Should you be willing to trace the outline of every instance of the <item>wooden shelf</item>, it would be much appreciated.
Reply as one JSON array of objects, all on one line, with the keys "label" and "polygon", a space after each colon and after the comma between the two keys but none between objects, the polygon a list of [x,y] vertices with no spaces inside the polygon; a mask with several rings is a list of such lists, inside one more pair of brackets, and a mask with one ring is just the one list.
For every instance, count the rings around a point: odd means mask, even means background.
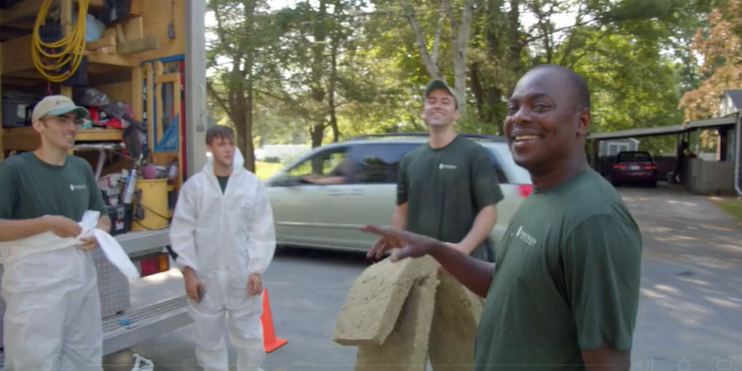
[{"label": "wooden shelf", "polygon": [[[13,26],[19,27],[28,26],[29,30],[33,28],[33,22],[44,0],[23,0],[9,8],[0,10],[0,24],[9,24],[31,18],[31,22],[24,22]],[[145,11],[145,0],[131,0],[129,15],[142,15]],[[91,10],[103,8],[104,0],[90,0],[89,5]],[[58,3],[56,0],[50,9],[50,11],[57,9]],[[73,2],[78,3],[76,0]]]},{"label": "wooden shelf", "polygon": [[[35,149],[39,146],[40,142],[39,134],[31,127],[23,127],[21,128],[1,128],[2,132],[0,136],[2,139],[2,147],[4,151],[30,151]],[[123,129],[87,129],[79,132],[76,137],[76,142],[119,142],[122,138]]]},{"label": "wooden shelf", "polygon": [[[0,44],[0,50],[3,54],[2,63],[2,76],[14,76],[30,78],[36,75],[39,79],[43,79],[36,69],[33,62],[31,51],[31,35],[27,35],[22,37],[10,40]],[[139,66],[139,60],[135,58],[127,57],[114,54],[109,54],[88,50],[84,53],[88,57],[87,61],[89,73],[102,73],[113,68],[132,68]]]}]

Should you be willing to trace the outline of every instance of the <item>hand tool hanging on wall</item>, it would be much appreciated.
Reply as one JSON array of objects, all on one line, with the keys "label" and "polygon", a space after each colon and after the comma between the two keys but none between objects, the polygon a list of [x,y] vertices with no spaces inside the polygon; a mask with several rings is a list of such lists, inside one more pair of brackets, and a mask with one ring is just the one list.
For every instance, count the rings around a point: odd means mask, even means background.
[{"label": "hand tool hanging on wall", "polygon": [[174,23],[175,5],[175,0],[171,0],[171,20],[169,24],[168,25],[168,37],[171,39],[175,39]]}]

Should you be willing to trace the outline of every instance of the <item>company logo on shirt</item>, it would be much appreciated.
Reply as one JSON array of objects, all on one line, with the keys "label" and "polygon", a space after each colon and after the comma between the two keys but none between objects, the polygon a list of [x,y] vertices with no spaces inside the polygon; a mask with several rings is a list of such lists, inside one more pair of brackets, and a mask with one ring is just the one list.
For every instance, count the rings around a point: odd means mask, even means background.
[{"label": "company logo on shirt", "polygon": [[76,185],[72,184],[70,184],[70,190],[74,192],[74,191],[79,190],[84,190],[87,188],[85,184]]},{"label": "company logo on shirt", "polygon": [[522,226],[521,225],[516,233],[517,238],[518,237],[525,242],[530,246],[534,246],[536,244],[537,240],[532,236],[526,232],[524,231]]},{"label": "company logo on shirt", "polygon": [[457,167],[454,165],[452,165],[440,163],[439,166],[439,170],[446,169],[451,170],[455,170]]}]

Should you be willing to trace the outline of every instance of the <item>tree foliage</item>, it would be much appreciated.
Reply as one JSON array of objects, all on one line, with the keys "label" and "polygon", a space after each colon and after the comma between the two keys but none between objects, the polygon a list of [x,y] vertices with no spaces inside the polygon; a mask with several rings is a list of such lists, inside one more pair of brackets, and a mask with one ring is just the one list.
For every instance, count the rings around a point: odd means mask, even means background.
[{"label": "tree foliage", "polygon": [[696,88],[684,93],[680,105],[684,110],[686,119],[691,120],[697,119],[710,118],[714,116],[719,105],[719,100],[724,91],[728,89],[737,89],[742,87],[742,47],[740,33],[742,29],[742,0],[727,0],[709,14],[706,23],[706,27],[699,27],[693,36],[690,49],[702,58],[698,70],[698,79],[701,81]]},{"label": "tree foliage", "polygon": [[[463,132],[502,134],[505,101],[522,74],[535,65],[546,63],[566,65],[584,76],[590,85],[592,101],[593,132],[678,124],[685,118],[678,106],[681,96],[686,118],[711,115],[718,89],[739,85],[740,0],[724,0],[724,8],[712,10],[711,0],[413,0],[327,0],[301,1],[283,9],[270,9],[264,0],[209,0],[210,9],[220,10],[215,28],[219,38],[209,46],[213,76],[209,81],[210,99],[238,130],[248,152],[261,143],[305,143],[316,146],[362,133],[426,130],[419,116],[424,86],[431,77],[442,77],[457,87],[467,112],[458,124]],[[646,140],[641,143],[659,151],[672,145],[666,140]]]}]

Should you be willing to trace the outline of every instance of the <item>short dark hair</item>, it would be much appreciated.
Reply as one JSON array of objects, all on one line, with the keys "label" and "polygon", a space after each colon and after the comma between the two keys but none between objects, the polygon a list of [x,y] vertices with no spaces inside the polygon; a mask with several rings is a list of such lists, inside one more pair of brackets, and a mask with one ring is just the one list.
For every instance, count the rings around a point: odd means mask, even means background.
[{"label": "short dark hair", "polygon": [[590,94],[586,80],[579,74],[570,68],[559,65],[551,64],[540,64],[533,68],[531,71],[542,69],[550,69],[564,74],[574,90],[573,91],[576,95],[576,99],[580,99],[577,103],[580,109],[586,108],[590,110]]},{"label": "short dark hair", "polygon": [[211,145],[214,139],[234,139],[234,132],[232,128],[227,126],[221,125],[214,125],[207,130],[206,135],[206,144]]}]

